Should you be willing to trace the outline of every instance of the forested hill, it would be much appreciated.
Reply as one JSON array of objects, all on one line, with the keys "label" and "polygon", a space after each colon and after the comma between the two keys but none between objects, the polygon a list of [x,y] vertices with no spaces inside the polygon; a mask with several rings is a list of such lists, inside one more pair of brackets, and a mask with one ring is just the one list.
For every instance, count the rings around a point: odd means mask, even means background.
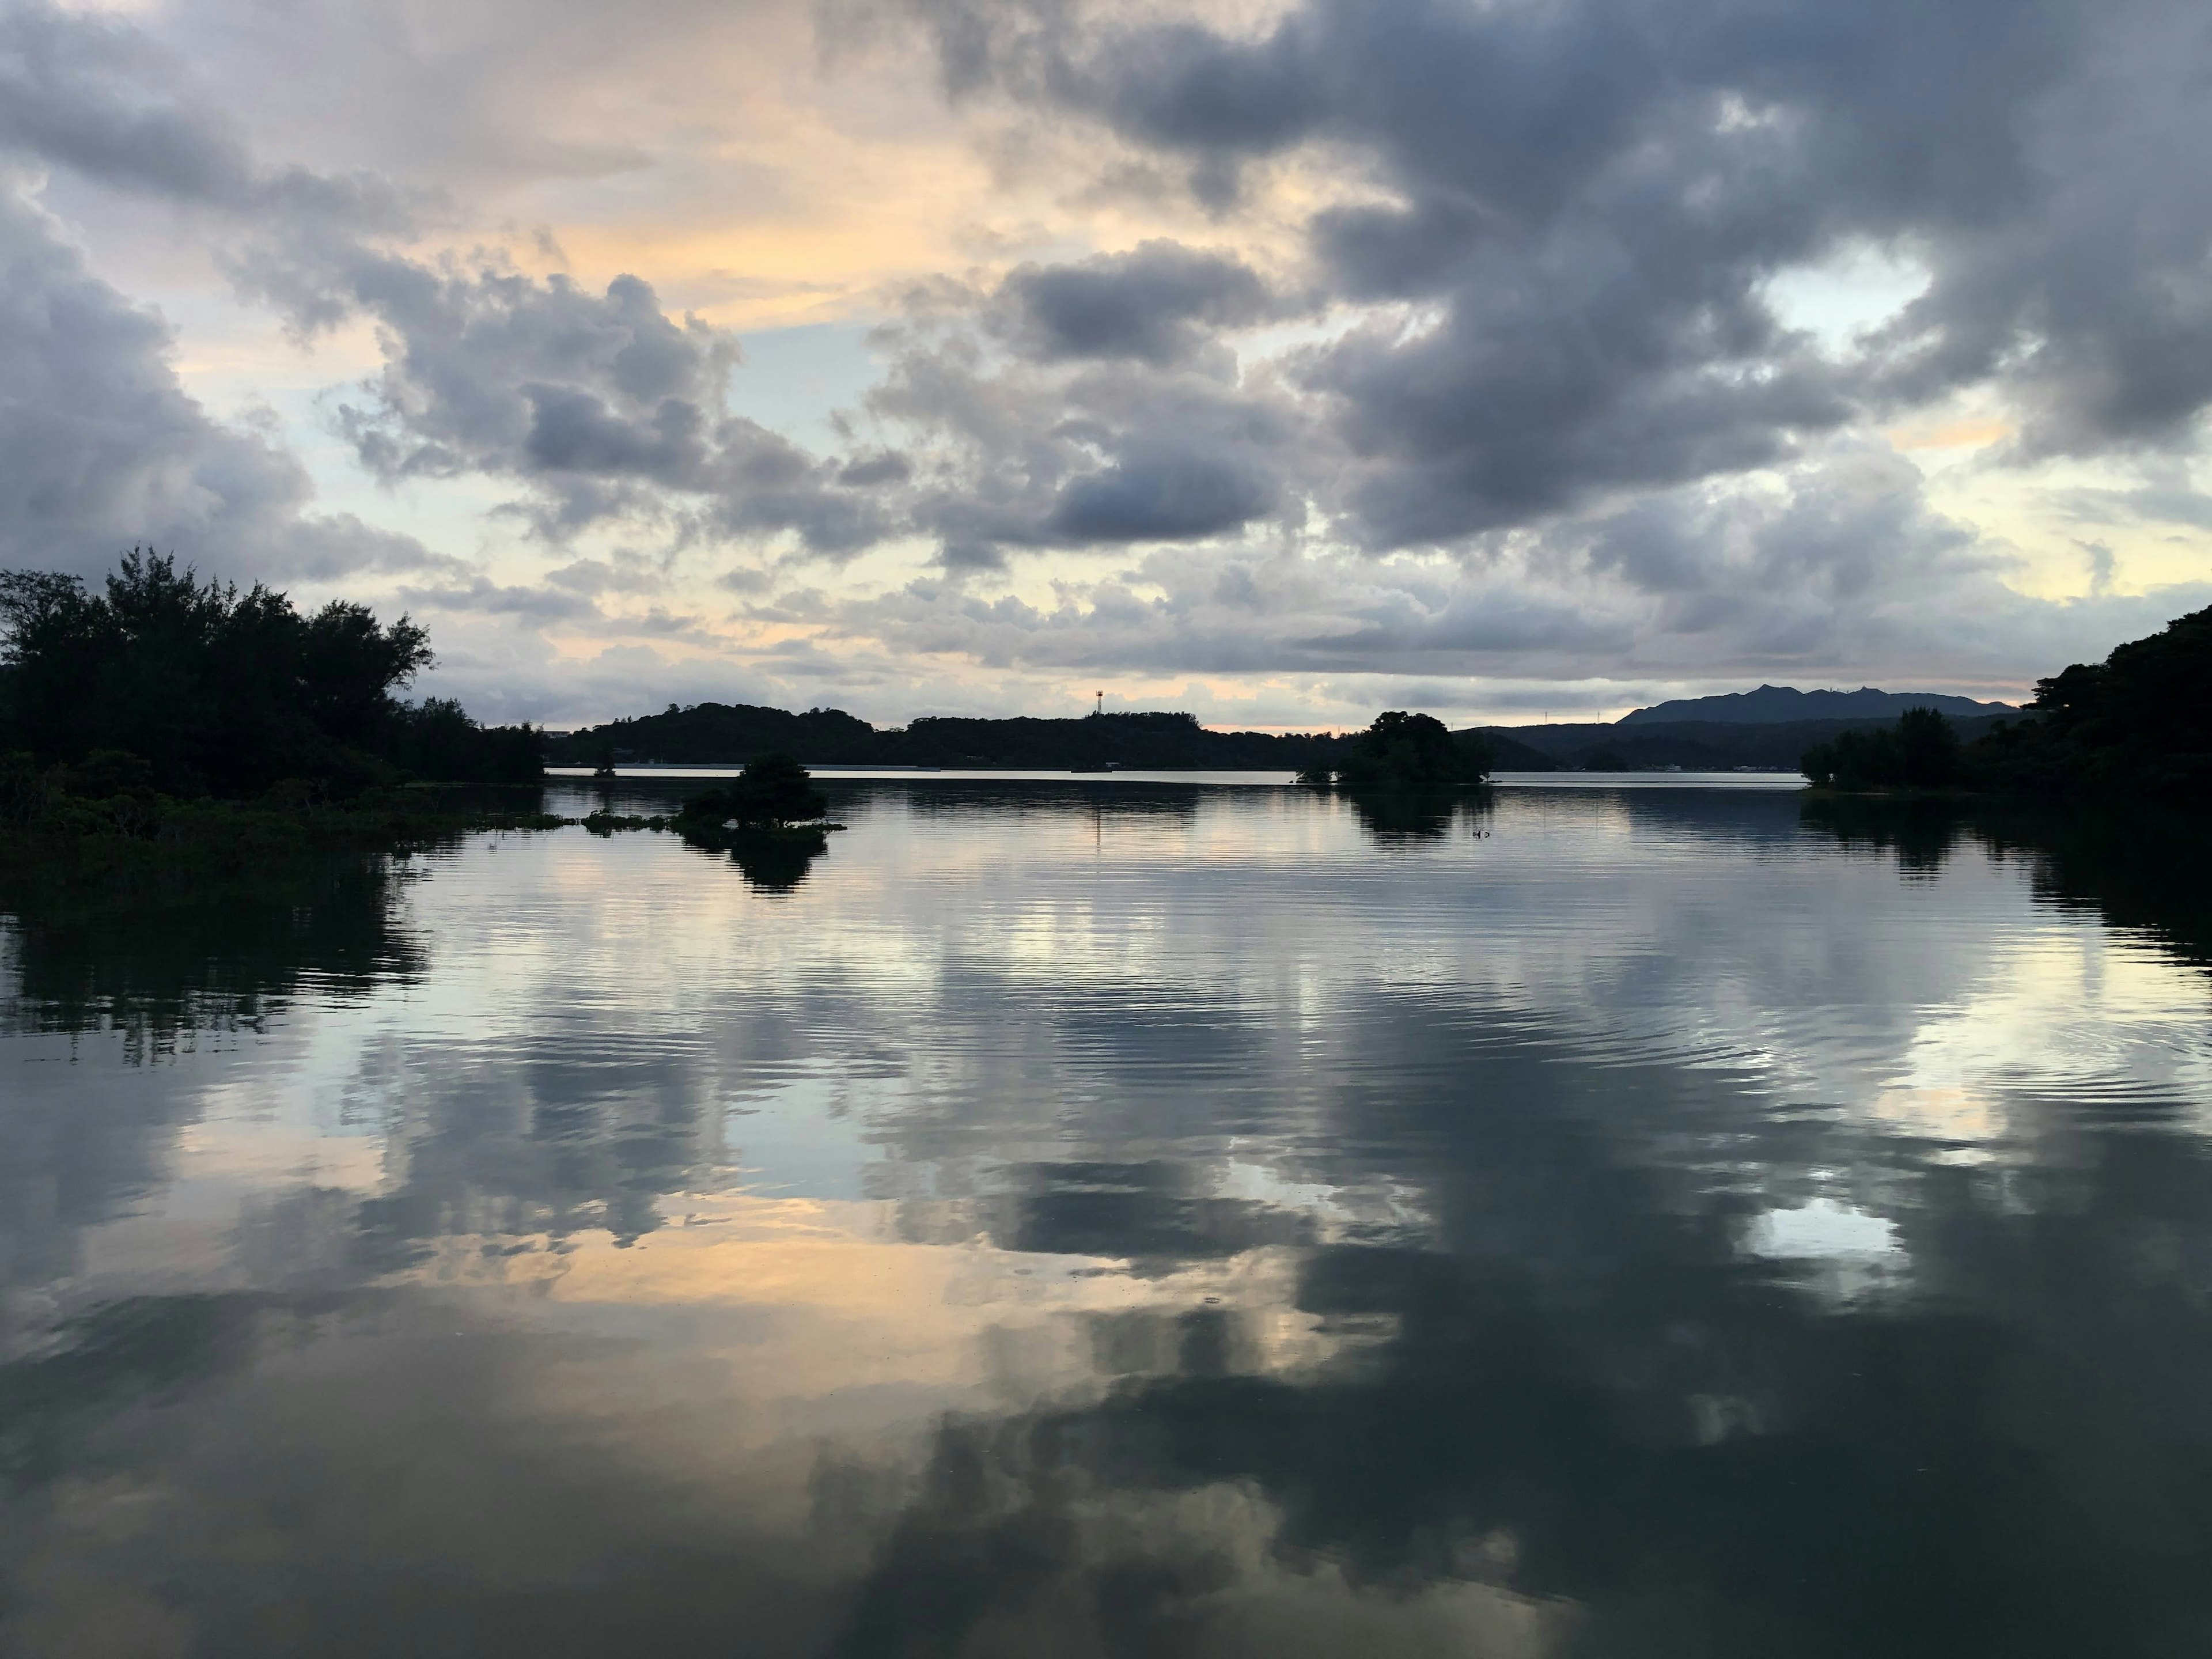
[{"label": "forested hill", "polygon": [[802,714],[763,706],[705,702],[683,708],[672,704],[664,714],[624,719],[550,739],[548,758],[553,765],[597,765],[605,761],[698,764],[741,763],[760,754],[781,752],[810,763],[857,763],[876,761],[878,734],[869,723],[837,709],[811,709]]},{"label": "forested hill", "polygon": [[1665,723],[1772,724],[1847,720],[1893,720],[1910,708],[1933,708],[1954,720],[2016,715],[2020,711],[2012,705],[1934,693],[1892,692],[1863,687],[1851,693],[1830,690],[1803,691],[1790,687],[1763,685],[1752,691],[1672,701],[1632,711],[1617,723],[1622,726]]},{"label": "forested hill", "polygon": [[927,717],[901,727],[879,728],[841,710],[815,709],[800,714],[766,707],[708,702],[603,725],[550,740],[548,759],[556,766],[660,762],[674,764],[735,764],[769,752],[785,752],[810,763],[1059,769],[1105,766],[1151,769],[1296,769],[1328,762],[1349,741],[1324,734],[1225,732],[1206,730],[1191,714],[1176,712],[1117,713],[1065,719]]}]

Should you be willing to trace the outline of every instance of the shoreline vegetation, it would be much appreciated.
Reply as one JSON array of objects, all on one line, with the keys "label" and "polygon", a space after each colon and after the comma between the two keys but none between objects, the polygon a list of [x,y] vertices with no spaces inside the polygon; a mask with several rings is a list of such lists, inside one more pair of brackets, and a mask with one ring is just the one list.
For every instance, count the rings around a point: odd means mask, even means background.
[{"label": "shoreline vegetation", "polygon": [[[1563,763],[1497,727],[1452,731],[1429,714],[1389,710],[1357,734],[1215,732],[1186,713],[1097,714],[1071,720],[923,720],[882,732],[842,712],[703,704],[571,734],[480,725],[453,701],[398,696],[434,659],[426,631],[406,617],[385,625],[364,606],[337,600],[304,614],[281,592],[204,581],[169,558],[134,549],[98,589],[56,573],[0,572],[0,873],[66,860],[76,880],[113,879],[161,866],[219,875],[277,860],[351,850],[406,851],[485,830],[674,830],[696,847],[761,859],[818,856],[835,827],[794,750],[822,763],[1052,765],[1073,769],[1218,768],[1288,769],[1307,784],[1358,795],[1430,796],[1484,788],[1493,768]],[[2212,608],[2043,681],[2019,720],[1972,720],[1971,741],[1940,711],[1914,708],[1889,726],[1843,723],[1796,757],[1817,797],[1884,793],[2055,800],[2200,802],[2212,793]],[[610,767],[639,753],[618,736],[649,747],[653,760],[745,762],[744,775],[663,817],[550,815],[534,793],[549,760]]]},{"label": "shoreline vegetation", "polygon": [[[483,727],[449,699],[407,702],[396,695],[434,660],[426,631],[406,617],[384,625],[364,606],[338,600],[304,614],[281,592],[203,580],[167,557],[134,549],[98,589],[55,573],[0,572],[0,871],[34,865],[52,879],[123,879],[158,868],[216,879],[269,863],[349,850],[405,850],[477,830],[555,828],[534,794],[543,774],[543,735],[532,726]],[[451,789],[462,785],[529,787],[529,800]]]},{"label": "shoreline vegetation", "polygon": [[2178,618],[2158,634],[2118,646],[2100,665],[2075,665],[2037,683],[2037,695],[2018,721],[1998,720],[1972,742],[1963,742],[1946,716],[1934,710],[1909,710],[1891,728],[1844,732],[1806,750],[1799,763],[1816,794],[1928,796],[2008,799],[2199,804],[2212,797],[2212,607]]}]

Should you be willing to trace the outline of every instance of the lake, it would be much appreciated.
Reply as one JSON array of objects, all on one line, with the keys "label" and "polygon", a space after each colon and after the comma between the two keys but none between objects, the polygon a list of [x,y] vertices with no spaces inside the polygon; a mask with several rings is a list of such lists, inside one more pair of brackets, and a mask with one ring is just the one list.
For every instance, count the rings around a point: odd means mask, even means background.
[{"label": "lake", "polygon": [[[1576,786],[1384,807],[1237,781],[823,777],[843,830],[821,858],[742,865],[655,833],[489,835],[389,863],[276,872],[252,890],[123,907],[30,890],[0,920],[1,1651],[40,1655],[1522,1656],[2174,1655],[2212,1650],[2212,1007],[2202,854],[2130,826],[1808,805],[1790,788]],[[666,811],[681,779],[556,783],[550,810]]]}]

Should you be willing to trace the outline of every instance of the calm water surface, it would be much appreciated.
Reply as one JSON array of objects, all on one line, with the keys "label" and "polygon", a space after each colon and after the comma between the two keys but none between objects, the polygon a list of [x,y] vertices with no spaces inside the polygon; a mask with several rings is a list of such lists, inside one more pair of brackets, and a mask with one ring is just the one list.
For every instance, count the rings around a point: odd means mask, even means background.
[{"label": "calm water surface", "polygon": [[[2158,1655],[2212,1652],[2212,987],[2184,876],[2125,843],[1912,821],[1810,822],[1790,792],[1505,789],[1489,805],[1380,812],[1284,788],[940,779],[832,783],[844,832],[811,866],[744,867],[655,834],[489,836],[383,869],[311,871],[253,893],[130,909],[31,896],[0,919],[0,1651],[72,1656]],[[685,786],[625,779],[611,804],[649,811]],[[605,799],[579,782],[549,791],[557,811]]]}]

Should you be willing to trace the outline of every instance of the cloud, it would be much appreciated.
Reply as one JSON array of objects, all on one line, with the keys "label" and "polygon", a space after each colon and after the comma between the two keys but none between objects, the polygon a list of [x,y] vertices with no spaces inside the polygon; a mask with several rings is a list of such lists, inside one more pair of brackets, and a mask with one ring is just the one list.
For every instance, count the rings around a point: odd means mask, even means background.
[{"label": "cloud", "polygon": [[220,424],[184,391],[169,363],[171,329],[91,273],[52,221],[16,188],[0,188],[0,562],[89,574],[109,568],[121,550],[145,542],[228,575],[326,579],[366,570],[416,569],[438,562],[417,543],[346,516],[313,515],[311,482],[295,458],[254,434]]},{"label": "cloud", "polygon": [[0,442],[9,459],[0,482],[0,561],[89,574],[106,568],[125,547],[146,542],[227,575],[324,581],[369,571],[407,571],[451,564],[413,539],[344,515],[313,514],[313,486],[295,456],[258,434],[221,423],[185,392],[172,366],[174,331],[159,315],[136,305],[91,270],[62,225],[36,199],[36,179],[4,172],[6,156],[70,168],[109,187],[254,222],[389,228],[406,219],[403,196],[370,178],[322,179],[300,169],[258,170],[234,127],[204,100],[175,89],[190,79],[171,57],[125,23],[29,4],[0,11]]},{"label": "cloud", "polygon": [[1279,306],[1256,274],[1237,259],[1191,250],[1171,241],[1153,240],[1128,253],[1052,266],[1025,264],[1006,277],[997,298],[1012,314],[1011,329],[1027,351],[1041,359],[1133,359],[1161,367],[1189,358],[1213,338],[1212,331],[1258,322],[1275,313]]},{"label": "cloud", "polygon": [[625,274],[595,294],[560,273],[544,278],[453,260],[430,264],[345,239],[270,243],[240,263],[244,281],[307,327],[364,313],[378,325],[385,365],[335,418],[364,466],[384,480],[477,475],[519,480],[528,487],[523,514],[538,534],[558,541],[604,520],[630,519],[670,525],[684,538],[763,538],[789,532],[815,554],[848,555],[890,534],[893,520],[866,494],[902,477],[880,454],[844,466],[818,459],[751,420],[726,412],[727,380],[741,356],[736,337],[693,318],[670,319],[649,283]]},{"label": "cloud", "polygon": [[308,218],[388,232],[405,228],[426,200],[366,171],[326,176],[295,165],[269,170],[257,165],[237,125],[194,80],[190,65],[143,30],[122,21],[30,3],[0,11],[0,149],[27,154],[119,191],[233,214]]},{"label": "cloud", "polygon": [[1050,529],[1073,541],[1118,542],[1193,539],[1237,528],[1268,510],[1275,498],[1275,481],[1255,466],[1163,447],[1133,449],[1110,466],[1072,481],[1059,495],[1047,524]]},{"label": "cloud", "polygon": [[234,128],[176,96],[154,91],[179,76],[181,66],[140,31],[126,24],[37,5],[20,5],[0,15],[0,145],[34,154],[113,185],[185,200],[241,204],[253,195],[258,179],[246,147]]},{"label": "cloud", "polygon": [[[2190,181],[2212,128],[2212,102],[2190,66],[2212,45],[2212,22],[2195,9],[2147,4],[1816,5],[1810,0],[1692,0],[1657,20],[1633,0],[1581,0],[1474,8],[1428,0],[1304,0],[1260,32],[1062,9],[934,3],[919,9],[963,87],[993,86],[1036,110],[1097,122],[1136,150],[1182,160],[1200,198],[1226,204],[1251,166],[1304,149],[1341,197],[1309,216],[1308,245],[1325,285],[1347,301],[1417,301],[1433,313],[1431,327],[1360,329],[1308,356],[1300,384],[1323,404],[1329,433],[1354,459],[1340,496],[1353,533],[1378,548],[1440,541],[1536,520],[1613,489],[1662,488],[1778,464],[1875,408],[1989,384],[2022,408],[2027,454],[2192,441],[2212,381],[2212,204]],[[1932,272],[1929,290],[1863,352],[1837,362],[1774,317],[1762,284],[1863,240],[1913,249]]]},{"label": "cloud", "polygon": [[1283,476],[1299,457],[1303,416],[1278,388],[1240,376],[1229,353],[1157,364],[1133,354],[1059,361],[1009,360],[988,349],[992,317],[926,315],[879,331],[890,372],[868,400],[872,414],[905,430],[914,475],[909,526],[938,539],[947,567],[1000,568],[1008,551],[1115,548],[1134,542],[1193,542],[1231,535],[1291,507]]},{"label": "cloud", "polygon": [[560,538],[603,520],[626,517],[672,525],[681,537],[759,538],[793,532],[815,553],[847,554],[882,538],[890,523],[862,492],[895,479],[882,463],[841,470],[725,408],[729,373],[740,356],[734,337],[697,321],[669,319],[650,283],[625,274],[594,294],[562,275],[530,278],[494,259],[423,258],[392,244],[422,230],[427,198],[368,173],[325,176],[299,167],[264,169],[171,52],[131,25],[29,5],[0,17],[0,143],[106,185],[221,216],[236,225],[217,252],[244,293],[274,307],[304,337],[364,314],[377,324],[386,359],[364,403],[341,404],[337,422],[364,466],[383,481],[477,474],[520,479],[530,487],[524,515],[538,534]]},{"label": "cloud", "polygon": [[[2194,586],[2149,592],[2118,520],[2199,526],[2192,468],[2212,388],[2212,203],[2193,182],[2212,112],[2198,79],[2212,21],[2171,3],[1819,7],[1806,0],[1686,0],[1659,19],[1637,0],[1299,0],[1260,15],[1207,5],[1109,8],[1032,0],[919,0],[952,114],[897,52],[776,93],[849,138],[860,93],[910,93],[879,120],[996,178],[868,316],[882,382],[810,444],[732,411],[747,365],[736,332],[689,311],[781,257],[775,237],[722,246],[734,225],[847,234],[852,206],[751,129],[709,120],[716,76],[753,88],[777,77],[714,54],[806,49],[791,9],[653,0],[649,29],[561,0],[520,40],[498,0],[470,0],[420,28],[386,3],[249,15],[230,0],[186,0],[146,13],[0,9],[0,152],[48,175],[10,197],[1,406],[22,463],[1,488],[9,555],[95,565],[148,536],[235,568],[316,576],[402,571],[462,628],[651,633],[762,674],[754,647],[688,621],[738,605],[799,618],[870,687],[896,680],[1002,707],[1056,672],[1489,680],[1502,685],[1743,675],[2020,683],[2185,607]],[[100,220],[153,204],[299,340],[374,354],[319,405],[363,476],[446,538],[459,501],[481,540],[447,556],[356,520],[319,518],[299,456],[210,418],[172,371],[173,328],[120,290],[167,294],[158,259]],[[2032,469],[2060,454],[2118,458],[2031,494],[2067,538],[2117,550],[2078,603],[2022,598],[2001,531],[1945,517],[1878,429],[1966,414],[2012,435],[1955,467]],[[1803,302],[1855,258],[1911,274],[1883,314],[1838,325]],[[796,293],[817,273],[782,268],[757,280]]]},{"label": "cloud", "polygon": [[398,596],[411,607],[447,612],[466,611],[520,617],[539,621],[600,621],[599,610],[587,598],[551,588],[516,585],[501,586],[480,575],[470,581],[428,586],[404,586]]},{"label": "cloud", "polygon": [[[2212,601],[2212,582],[2057,602],[2023,596],[2003,583],[2014,556],[1928,505],[1917,471],[1886,447],[1839,440],[1784,471],[1722,485],[1692,484],[1483,538],[1462,556],[1373,556],[1308,543],[1249,544],[1145,551],[1091,577],[1062,576],[1047,603],[926,580],[880,596],[778,601],[775,619],[879,642],[896,659],[964,659],[1008,671],[1281,677],[1417,676],[1523,688],[1587,680],[1597,663],[1617,681],[1653,685],[1740,678],[1822,683],[1856,676],[1915,685],[2003,689],[2022,663],[2060,664],[2100,656],[2112,641],[2154,630],[2168,617]],[[1488,692],[1468,691],[1458,706],[1487,706]],[[1389,697],[1380,681],[1358,695]]]}]

